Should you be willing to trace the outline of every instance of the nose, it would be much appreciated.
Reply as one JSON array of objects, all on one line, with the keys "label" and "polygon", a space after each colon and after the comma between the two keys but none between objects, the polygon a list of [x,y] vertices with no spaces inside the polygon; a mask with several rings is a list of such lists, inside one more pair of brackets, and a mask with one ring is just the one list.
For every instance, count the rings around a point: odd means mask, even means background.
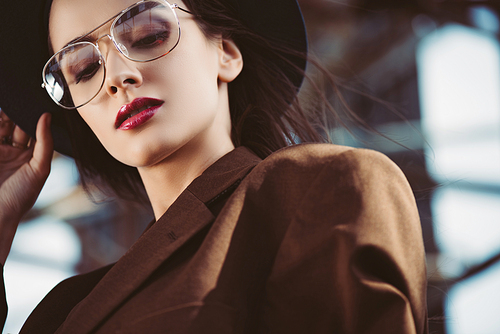
[{"label": "nose", "polygon": [[136,88],[141,86],[143,82],[142,74],[137,67],[135,62],[126,58],[116,49],[111,41],[109,41],[105,58],[106,64],[106,76],[104,84],[104,87],[108,95],[114,97],[131,89]]}]

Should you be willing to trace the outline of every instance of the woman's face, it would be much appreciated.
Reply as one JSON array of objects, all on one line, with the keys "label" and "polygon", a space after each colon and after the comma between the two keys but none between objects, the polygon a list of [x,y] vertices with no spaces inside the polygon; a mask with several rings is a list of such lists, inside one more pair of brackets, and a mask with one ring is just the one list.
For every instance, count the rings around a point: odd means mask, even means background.
[{"label": "woman's face", "polygon": [[[227,63],[241,56],[236,48],[227,48],[227,42],[207,40],[191,15],[176,9],[182,29],[180,42],[170,54],[154,61],[143,63],[128,60],[116,50],[111,41],[106,37],[99,41],[99,47],[104,57],[106,66],[106,78],[100,93],[88,104],[78,109],[79,113],[111,155],[127,165],[138,167],[152,166],[180,152],[196,154],[201,150],[208,150],[209,146],[226,145],[230,138],[230,122],[227,92],[227,83],[235,78],[241,70],[241,58],[227,68]],[[89,32],[122,10],[135,3],[135,0],[54,0],[50,16],[50,35],[53,49],[57,51],[70,41]],[[123,123],[119,111],[140,110],[145,108],[149,110],[135,122],[127,121]],[[110,31],[110,22],[91,35],[97,39]],[[177,3],[183,8],[182,1]]]}]

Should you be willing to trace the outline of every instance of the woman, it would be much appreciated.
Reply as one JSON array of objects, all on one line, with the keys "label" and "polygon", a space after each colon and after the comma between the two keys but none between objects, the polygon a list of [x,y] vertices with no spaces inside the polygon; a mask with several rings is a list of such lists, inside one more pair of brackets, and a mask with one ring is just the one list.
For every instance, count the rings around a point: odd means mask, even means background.
[{"label": "woman", "polygon": [[[306,42],[301,14],[295,0],[266,2],[237,0],[183,1],[172,5],[163,0],[136,1],[124,0],[55,0],[48,3],[37,1],[29,15],[21,2],[2,2],[2,20],[10,29],[1,32],[1,40],[15,47],[2,57],[2,64],[0,105],[4,108],[0,176],[0,206],[1,264],[5,262],[18,222],[33,204],[49,172],[52,148],[74,156],[85,183],[99,179],[120,196],[139,199],[144,191],[156,218],[130,250],[115,264],[63,281],[45,297],[23,326],[23,333],[426,333],[425,266],[419,221],[411,191],[402,173],[382,154],[327,144],[289,145],[299,141],[322,141],[295,98],[303,77]],[[55,104],[49,108],[36,80],[42,67],[43,85]],[[36,143],[30,146],[25,132],[33,134],[37,117]]]}]

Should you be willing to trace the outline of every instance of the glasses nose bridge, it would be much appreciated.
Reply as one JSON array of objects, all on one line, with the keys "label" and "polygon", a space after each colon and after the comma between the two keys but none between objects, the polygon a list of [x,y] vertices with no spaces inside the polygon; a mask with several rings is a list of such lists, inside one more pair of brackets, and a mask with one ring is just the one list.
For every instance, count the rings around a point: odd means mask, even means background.
[{"label": "glasses nose bridge", "polygon": [[95,41],[95,44],[100,53],[102,54],[102,53],[99,47],[99,42],[106,37],[108,37],[108,38],[113,45],[116,50],[123,55],[126,55],[124,56],[128,57],[128,51],[126,47],[122,44],[117,42],[111,34],[105,34],[101,36]]},{"label": "glasses nose bridge", "polygon": [[113,45],[114,46],[116,47],[116,43],[113,37],[109,34],[105,34],[101,36],[95,41],[95,43],[96,47],[101,51],[99,47],[99,42],[106,37],[108,37],[108,38]]}]

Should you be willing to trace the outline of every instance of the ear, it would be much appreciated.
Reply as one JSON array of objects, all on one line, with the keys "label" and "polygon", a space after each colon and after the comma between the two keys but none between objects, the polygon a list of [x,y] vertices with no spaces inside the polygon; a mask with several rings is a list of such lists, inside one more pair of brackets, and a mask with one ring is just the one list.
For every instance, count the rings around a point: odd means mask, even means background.
[{"label": "ear", "polygon": [[232,40],[228,40],[222,39],[219,45],[219,75],[218,77],[220,81],[228,83],[232,81],[239,75],[242,70],[243,66],[243,58],[241,53],[239,49],[236,45]]}]

